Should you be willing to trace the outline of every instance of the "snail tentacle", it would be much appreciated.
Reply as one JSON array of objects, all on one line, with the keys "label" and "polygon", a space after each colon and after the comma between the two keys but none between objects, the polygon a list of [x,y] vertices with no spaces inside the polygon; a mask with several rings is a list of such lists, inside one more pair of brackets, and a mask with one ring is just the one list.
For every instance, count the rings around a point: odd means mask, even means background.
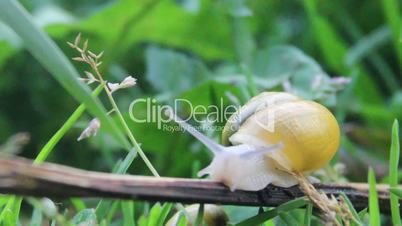
[{"label": "snail tentacle", "polygon": [[185,121],[176,115],[171,108],[165,111],[165,114],[172,119],[177,123],[184,129],[200,141],[212,152],[216,155],[217,154],[223,151],[224,147],[225,146],[220,145],[208,137],[201,133],[196,129]]}]

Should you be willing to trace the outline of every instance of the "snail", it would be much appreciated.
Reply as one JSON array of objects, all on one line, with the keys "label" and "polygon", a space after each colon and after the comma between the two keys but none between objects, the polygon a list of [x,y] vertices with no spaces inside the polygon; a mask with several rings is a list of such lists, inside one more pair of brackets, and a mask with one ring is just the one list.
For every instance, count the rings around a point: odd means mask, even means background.
[{"label": "snail", "polygon": [[213,153],[214,157],[210,165],[199,172],[198,176],[209,174],[212,179],[220,181],[233,191],[236,189],[252,191],[261,190],[269,184],[282,187],[288,187],[298,184],[298,180],[293,175],[308,175],[313,171],[321,168],[328,163],[335,154],[339,146],[340,136],[339,126],[334,116],[328,109],[316,102],[305,100],[286,92],[263,92],[250,100],[229,118],[222,132],[222,145],[205,136],[173,113],[171,109],[167,111],[167,115],[200,141]]}]

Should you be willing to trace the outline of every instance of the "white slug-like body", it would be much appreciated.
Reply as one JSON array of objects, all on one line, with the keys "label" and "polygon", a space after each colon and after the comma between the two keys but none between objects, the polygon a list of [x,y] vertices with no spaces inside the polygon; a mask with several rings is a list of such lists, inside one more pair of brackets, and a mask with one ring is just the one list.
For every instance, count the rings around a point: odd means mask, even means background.
[{"label": "white slug-like body", "polygon": [[265,156],[281,150],[283,146],[282,144],[275,145],[258,150],[253,146],[244,144],[225,148],[222,152],[215,155],[210,165],[199,172],[198,176],[209,174],[211,179],[220,181],[230,188],[233,191],[237,189],[253,191],[264,189],[268,184],[272,184],[283,187],[290,187],[298,182],[289,174],[276,168],[277,166],[276,162],[272,159]]},{"label": "white slug-like body", "polygon": [[224,146],[216,143],[198,131],[169,111],[170,116],[185,129],[202,142],[214,153],[214,158],[209,166],[199,172],[200,176],[209,174],[211,178],[222,182],[232,190],[237,189],[255,191],[260,190],[271,184],[282,187],[289,187],[297,184],[297,180],[290,174],[293,172],[307,174],[325,165],[333,156],[338,148],[340,135],[338,123],[330,111],[320,104],[310,101],[303,100],[291,94],[282,92],[265,92],[253,98],[235,113],[231,117],[225,126],[222,136],[223,144],[232,146]]}]

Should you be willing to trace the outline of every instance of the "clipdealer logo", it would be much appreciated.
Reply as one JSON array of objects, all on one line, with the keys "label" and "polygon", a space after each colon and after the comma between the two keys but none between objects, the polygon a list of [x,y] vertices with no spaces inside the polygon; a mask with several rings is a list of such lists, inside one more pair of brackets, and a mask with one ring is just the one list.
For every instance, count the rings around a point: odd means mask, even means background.
[{"label": "clipdealer logo", "polygon": [[[202,130],[211,129],[215,131],[224,129],[222,126],[214,126],[217,124],[221,124],[229,122],[234,126],[231,129],[235,130],[235,128],[248,118],[243,116],[249,116],[250,112],[243,114],[244,109],[239,106],[233,105],[225,105],[222,97],[217,105],[195,105],[187,99],[175,99],[172,106],[159,104],[155,98],[140,98],[131,102],[129,106],[129,115],[132,120],[137,123],[157,123],[157,128],[166,131],[177,131],[182,129],[176,124],[169,123],[174,119],[165,116],[165,111],[171,109],[176,114],[181,111],[178,109],[185,109],[189,113],[186,117],[182,117],[182,121],[191,121],[195,122],[200,126],[195,126],[199,131],[202,127]],[[264,109],[265,117],[261,117],[255,118],[257,124],[269,132],[273,132],[274,128],[275,116],[274,111],[269,110],[272,102],[264,102],[254,106],[253,114]],[[139,109],[144,110],[145,105],[145,114],[135,114]],[[237,114],[233,117],[230,116],[237,112]]]}]

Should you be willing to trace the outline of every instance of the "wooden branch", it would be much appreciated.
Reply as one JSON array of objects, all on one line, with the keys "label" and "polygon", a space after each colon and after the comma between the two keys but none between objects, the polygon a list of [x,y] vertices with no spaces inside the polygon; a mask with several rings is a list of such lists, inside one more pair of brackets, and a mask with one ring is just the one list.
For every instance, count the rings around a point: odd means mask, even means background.
[{"label": "wooden branch", "polygon": [[[120,175],[87,171],[55,164],[46,163],[39,166],[33,166],[31,161],[19,158],[7,159],[0,159],[0,193],[4,193],[31,196],[42,196],[59,198],[78,197],[96,197],[130,199],[150,201],[162,201],[192,203],[214,203],[236,205],[259,206],[276,206],[304,195],[296,185],[290,188],[282,188],[269,185],[265,190],[254,192],[238,190],[232,193],[228,188],[216,181],[200,179],[160,178],[141,176]],[[314,186],[329,195],[338,196],[342,191],[350,198],[356,209],[360,210],[368,207],[368,184],[348,183],[346,184],[315,184]],[[379,196],[380,208],[383,213],[390,213],[388,185],[377,185]]]}]

